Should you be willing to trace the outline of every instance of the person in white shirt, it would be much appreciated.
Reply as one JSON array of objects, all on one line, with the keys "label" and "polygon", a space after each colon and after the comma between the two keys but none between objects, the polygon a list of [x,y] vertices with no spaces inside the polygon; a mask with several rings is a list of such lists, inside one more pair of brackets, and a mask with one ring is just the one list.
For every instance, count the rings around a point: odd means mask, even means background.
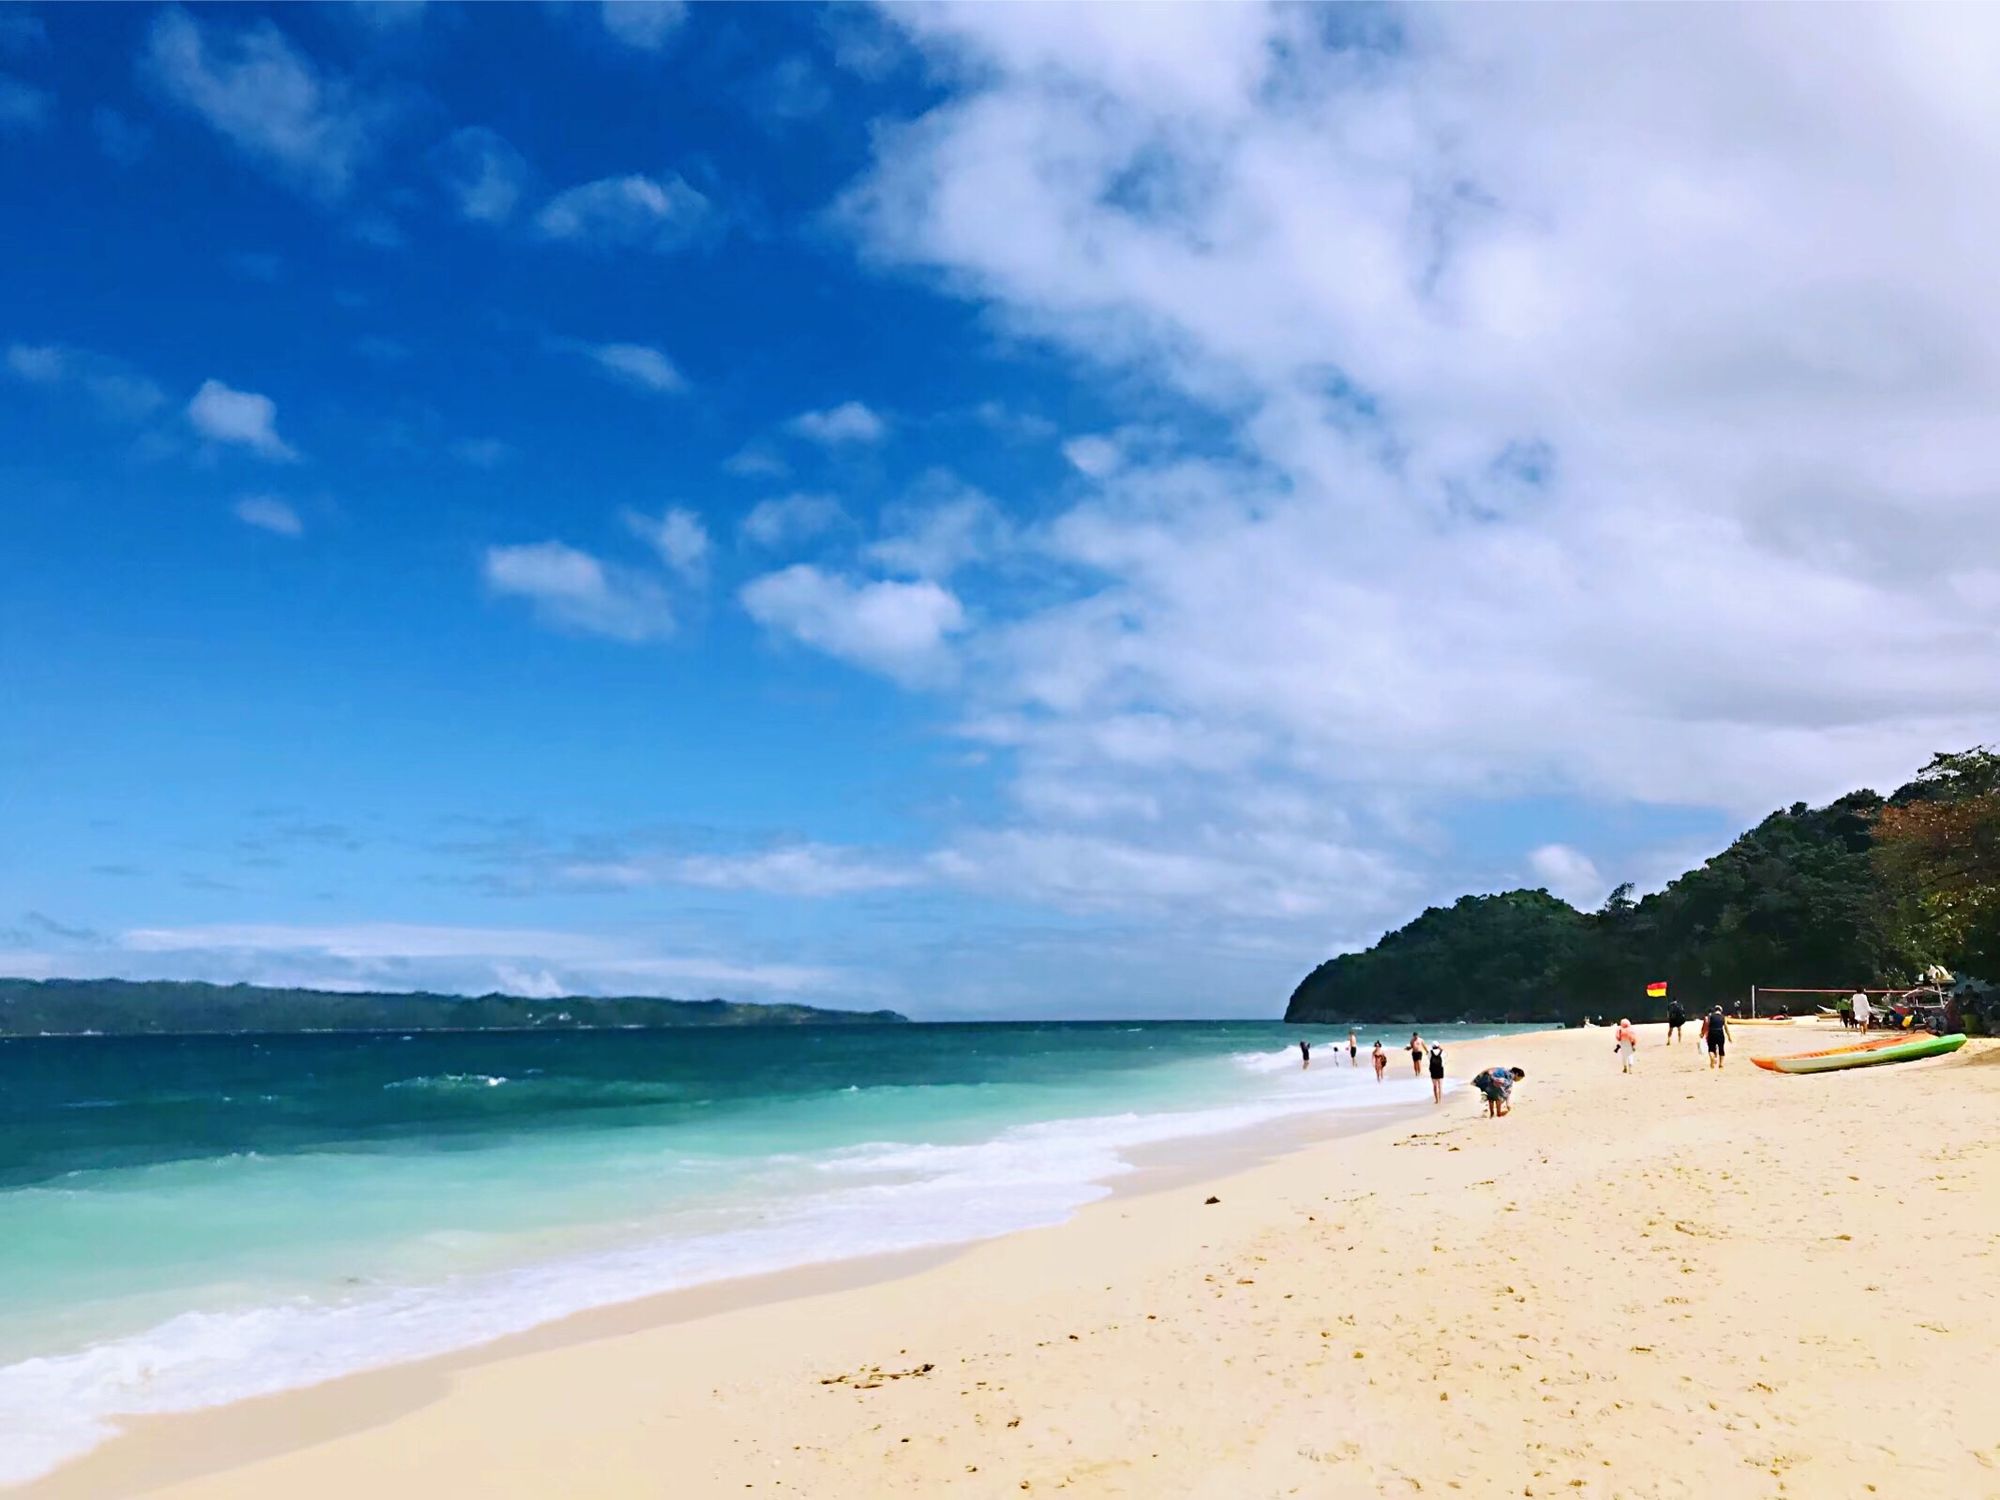
[{"label": "person in white shirt", "polygon": [[1871,1012],[1870,1002],[1866,992],[1858,989],[1851,998],[1852,1012],[1856,1025],[1865,1032],[1870,1028]]}]

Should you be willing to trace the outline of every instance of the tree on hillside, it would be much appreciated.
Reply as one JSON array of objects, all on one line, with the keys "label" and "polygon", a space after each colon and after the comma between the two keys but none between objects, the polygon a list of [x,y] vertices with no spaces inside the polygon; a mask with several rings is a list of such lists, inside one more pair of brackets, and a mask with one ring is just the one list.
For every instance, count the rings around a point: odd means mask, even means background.
[{"label": "tree on hillside", "polygon": [[1968,752],[1938,754],[1876,817],[1873,830],[1876,864],[1906,926],[1911,944],[1922,949],[1929,960],[1989,977],[2000,973],[2000,754],[1981,746]]}]

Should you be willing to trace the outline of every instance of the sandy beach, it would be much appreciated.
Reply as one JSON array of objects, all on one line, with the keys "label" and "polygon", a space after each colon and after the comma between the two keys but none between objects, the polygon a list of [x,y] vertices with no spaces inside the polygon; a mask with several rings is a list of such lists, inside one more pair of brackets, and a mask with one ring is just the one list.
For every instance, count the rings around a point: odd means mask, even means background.
[{"label": "sandy beach", "polygon": [[22,1493],[46,1497],[232,1497],[885,1495],[1280,1496],[2000,1496],[2000,1138],[2000,1044],[1975,1042],[1950,1059],[1799,1079],[1753,1069],[1749,1055],[1838,1044],[1837,1030],[1740,1027],[1726,1072],[1645,1027],[1636,1072],[1621,1075],[1606,1030],[1542,1033],[1457,1048],[1454,1078],[1496,1061],[1527,1068],[1512,1116],[1489,1122],[1469,1088],[1428,1114],[1197,1181],[1172,1174],[1085,1210],[1069,1223],[943,1254],[834,1267],[608,1309],[481,1350],[208,1412],[149,1420]]}]

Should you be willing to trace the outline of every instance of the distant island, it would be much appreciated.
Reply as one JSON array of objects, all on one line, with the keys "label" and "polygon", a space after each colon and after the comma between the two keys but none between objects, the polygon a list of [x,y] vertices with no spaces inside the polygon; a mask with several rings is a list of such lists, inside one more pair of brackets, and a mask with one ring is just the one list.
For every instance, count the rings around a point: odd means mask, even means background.
[{"label": "distant island", "polygon": [[[1585,913],[1541,889],[1463,896],[1450,907],[1433,907],[1364,951],[1337,956],[1312,969],[1289,998],[1286,1021],[1328,1023],[1362,1019],[1521,1021],[1662,1013],[1665,1002],[1644,999],[1647,982],[1667,980],[1671,994],[1690,1010],[1745,1000],[1752,985],[1811,988],[1914,983],[1925,966],[1941,964],[1960,978],[2000,979],[2000,754],[1983,748],[1937,756],[1911,781],[1886,798],[1862,789],[1817,809],[1802,803],[1772,814],[1712,859],[1639,901],[1621,884],[1597,912]],[[1968,1029],[2000,1024],[1989,1003],[1966,1001]]]},{"label": "distant island", "polygon": [[348,992],[200,982],[61,979],[0,979],[0,1036],[97,1033],[105,1035],[392,1030],[568,1030],[828,1024],[905,1024],[908,1018],[889,1010],[860,1012],[791,1004],[760,1004],[638,996],[533,998],[496,993],[470,997],[422,992]]}]

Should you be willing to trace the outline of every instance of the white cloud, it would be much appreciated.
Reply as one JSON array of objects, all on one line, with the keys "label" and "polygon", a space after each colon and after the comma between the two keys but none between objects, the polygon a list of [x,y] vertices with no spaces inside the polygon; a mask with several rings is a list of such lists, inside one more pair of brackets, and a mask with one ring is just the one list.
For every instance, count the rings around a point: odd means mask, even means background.
[{"label": "white cloud", "polygon": [[496,593],[528,600],[543,622],[562,629],[636,642],[663,637],[672,632],[674,620],[664,591],[654,579],[605,563],[591,554],[554,541],[485,548],[481,568],[488,587]]},{"label": "white cloud", "polygon": [[1063,444],[1064,457],[1079,471],[1092,478],[1105,478],[1118,468],[1124,459],[1123,451],[1117,442],[1103,435],[1082,435]]},{"label": "white cloud", "polygon": [[536,224],[544,238],[599,249],[638,249],[667,254],[684,249],[714,232],[717,216],[707,197],[670,172],[658,178],[636,174],[597,180],[566,189],[549,200],[537,215]]},{"label": "white cloud", "polygon": [[966,627],[965,613],[957,597],[933,581],[854,581],[802,563],[755,579],[741,590],[741,600],[752,617],[768,629],[789,635],[825,653],[912,684],[934,681],[949,670],[948,638]]},{"label": "white cloud", "polygon": [[654,52],[662,50],[683,25],[687,10],[684,0],[602,0],[600,15],[605,31],[622,43],[639,50]]},{"label": "white cloud", "polygon": [[233,512],[239,520],[249,525],[289,538],[297,538],[304,534],[303,522],[292,505],[275,497],[259,495],[240,498],[233,507]]},{"label": "white cloud", "polygon": [[805,411],[792,419],[786,426],[794,434],[825,446],[878,443],[887,435],[887,424],[881,416],[859,401],[848,401],[830,409]]},{"label": "white cloud", "polygon": [[669,357],[655,347],[632,343],[608,343],[573,346],[597,364],[601,369],[628,384],[657,394],[675,394],[687,390],[687,381]]},{"label": "white cloud", "polygon": [[790,473],[790,467],[781,456],[762,443],[752,443],[739,450],[722,463],[723,470],[737,477],[782,479]]},{"label": "white cloud", "polygon": [[910,497],[886,509],[883,520],[885,535],[865,549],[865,555],[885,571],[928,578],[946,578],[965,565],[988,558],[1011,544],[1012,529],[993,501],[983,493],[963,484],[944,471],[934,471],[916,484]]},{"label": "white cloud", "polygon": [[13,377],[44,387],[81,390],[105,417],[122,422],[140,422],[155,413],[166,401],[165,395],[155,383],[120,360],[90,351],[61,345],[35,345],[14,343],[6,351],[6,368]]},{"label": "white cloud", "polygon": [[779,549],[812,539],[846,522],[846,513],[834,496],[821,493],[798,492],[760,502],[740,522],[740,531],[747,541],[768,549]]},{"label": "white cloud", "polygon": [[1592,910],[1603,900],[1610,888],[1594,862],[1581,851],[1563,844],[1548,844],[1532,850],[1528,856],[1528,863],[1537,883],[1554,895],[1582,909]]},{"label": "white cloud", "polygon": [[46,90],[35,87],[20,79],[0,72],[0,131],[15,130],[39,130],[47,124],[52,114],[53,96]]},{"label": "white cloud", "polygon": [[485,127],[468,127],[455,131],[433,154],[433,163],[444,187],[463,218],[479,223],[500,224],[510,220],[525,190],[531,174],[525,160],[503,137]]},{"label": "white cloud", "polygon": [[187,406],[187,416],[197,431],[213,441],[246,447],[270,460],[295,461],[299,455],[277,433],[274,402],[268,396],[234,389],[215,379],[205,380]]},{"label": "white cloud", "polygon": [[683,508],[670,508],[657,517],[630,510],[623,512],[622,518],[627,527],[657,552],[663,565],[687,582],[697,583],[705,578],[711,551],[711,538],[698,514]]},{"label": "white cloud", "polygon": [[854,850],[807,842],[744,854],[706,854],[604,861],[576,861],[557,871],[560,880],[578,885],[629,888],[677,886],[814,898],[862,894],[919,885],[932,878],[920,864],[887,862]]},{"label": "white cloud", "polygon": [[167,97],[193,112],[241,151],[288,182],[326,200],[345,195],[359,167],[374,150],[393,113],[386,103],[363,95],[345,79],[321,71],[268,20],[238,29],[217,21],[205,23],[174,7],[159,13],[150,30],[143,60],[146,71]]},{"label": "white cloud", "polygon": [[831,104],[833,95],[830,88],[809,56],[801,53],[787,56],[774,64],[746,89],[747,104],[759,122],[769,127],[789,126],[819,114]]},{"label": "white cloud", "polygon": [[1143,27],[1113,7],[953,7],[889,11],[962,85],[924,118],[883,136],[878,167],[845,205],[873,255],[939,274],[1009,328],[1204,408],[1219,434],[1192,457],[1152,443],[1038,535],[1051,563],[1096,580],[1086,593],[988,617],[966,685],[981,706],[1085,725],[1141,710],[1243,733],[1271,760],[1343,800],[1542,791],[1758,809],[1905,774],[1935,744],[1976,742],[2000,713],[2000,520],[1987,495],[2000,454],[2000,301],[1984,272],[2000,206],[1963,195],[1967,174],[2000,164],[2000,127],[1990,107],[1991,18],[1977,11],[1872,11],[1836,39],[1798,12],[1570,10],[1520,17],[1474,8],[1403,11],[1399,39],[1332,38],[1312,10],[1235,6],[1150,12]]}]

